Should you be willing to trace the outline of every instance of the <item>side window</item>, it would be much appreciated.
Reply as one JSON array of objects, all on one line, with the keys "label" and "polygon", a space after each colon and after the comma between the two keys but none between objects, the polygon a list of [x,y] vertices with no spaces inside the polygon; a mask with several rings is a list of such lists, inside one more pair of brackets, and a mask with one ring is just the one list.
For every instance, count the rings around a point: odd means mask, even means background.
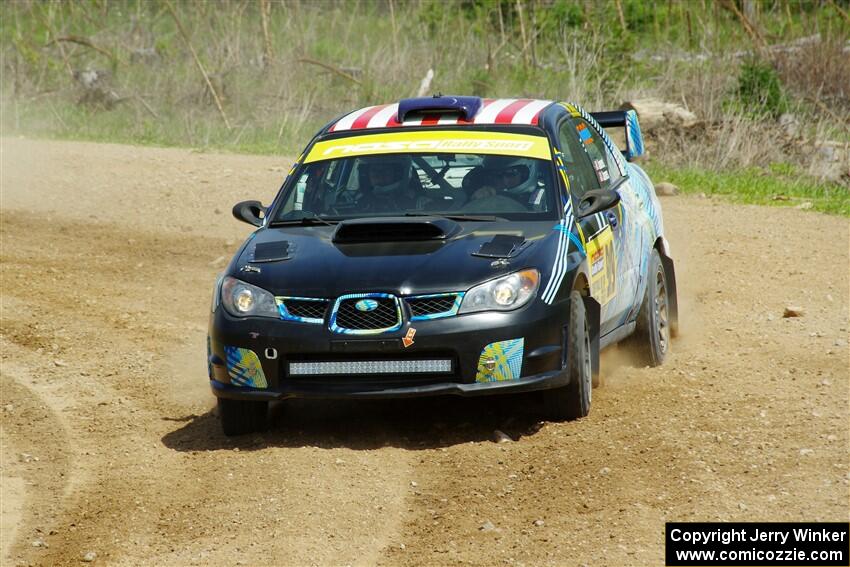
[{"label": "side window", "polygon": [[307,185],[307,173],[303,173],[296,183],[295,190],[289,194],[285,203],[283,206],[282,211],[287,213],[292,211],[301,210]]},{"label": "side window", "polygon": [[305,211],[316,214],[325,212],[328,205],[334,201],[335,184],[339,182],[341,168],[337,161],[317,162],[309,164],[303,169],[295,184],[294,190],[289,195],[286,202],[281,210],[281,216],[296,211]]},{"label": "side window", "polygon": [[616,163],[613,157],[599,134],[588,122],[581,118],[575,118],[577,132],[580,140],[591,159],[595,174],[599,182],[603,188],[609,188],[614,186],[619,180],[621,176]]},{"label": "side window", "polygon": [[595,174],[589,157],[582,145],[577,134],[576,125],[570,117],[562,122],[559,131],[559,138],[566,174],[570,183],[570,192],[577,202],[587,191],[600,188],[600,184]]}]

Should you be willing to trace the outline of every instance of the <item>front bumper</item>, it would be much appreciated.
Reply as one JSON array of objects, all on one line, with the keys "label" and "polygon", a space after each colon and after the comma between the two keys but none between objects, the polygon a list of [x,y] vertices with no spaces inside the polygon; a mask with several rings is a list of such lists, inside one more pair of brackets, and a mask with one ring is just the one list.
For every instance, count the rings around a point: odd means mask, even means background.
[{"label": "front bumper", "polygon": [[[220,307],[211,315],[208,348],[209,375],[212,392],[219,397],[240,399],[269,400],[292,398],[397,398],[442,395],[470,396],[538,390],[562,386],[568,382],[568,375],[561,370],[563,334],[567,324],[568,304],[549,306],[536,299],[532,304],[513,312],[469,314],[411,323],[406,316],[402,328],[395,332],[364,336],[343,335],[331,332],[325,324],[311,324],[263,318],[234,318]],[[292,376],[288,373],[289,362],[372,360],[423,360],[428,359],[452,359],[452,372],[448,374]],[[493,343],[515,344],[520,338],[523,344],[520,352],[521,362],[515,364],[507,379],[502,375],[495,381],[483,381],[481,362]],[[235,378],[227,354],[235,347],[256,353],[255,363],[262,367],[263,387],[252,387]],[[413,327],[413,344],[405,348],[403,339]]]},{"label": "front bumper", "polygon": [[[368,388],[351,386],[339,388],[330,387],[326,384],[316,387],[285,385],[276,390],[247,388],[210,380],[211,389],[217,397],[248,400],[269,401],[292,398],[347,399],[373,399],[406,398],[446,395],[474,396],[525,392],[559,387],[568,384],[567,372],[553,371],[512,381],[474,383],[470,384],[446,382],[421,386],[406,386],[382,388]],[[398,377],[397,381],[402,382],[405,377]]]}]

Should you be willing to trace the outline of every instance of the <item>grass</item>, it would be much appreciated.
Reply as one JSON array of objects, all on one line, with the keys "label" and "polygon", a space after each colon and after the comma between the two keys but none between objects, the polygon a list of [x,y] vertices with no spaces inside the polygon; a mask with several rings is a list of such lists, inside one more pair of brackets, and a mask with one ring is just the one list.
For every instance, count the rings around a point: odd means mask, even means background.
[{"label": "grass", "polygon": [[[124,102],[128,107],[125,111],[93,109],[67,101],[60,100],[31,104],[9,104],[2,110],[2,135],[22,135],[32,137],[165,147],[183,147],[240,153],[293,156],[300,152],[312,136],[326,122],[321,119],[307,121],[295,127],[288,127],[277,124],[268,125],[242,124],[229,131],[213,116],[203,115],[216,113],[212,108],[197,111],[189,118],[168,109],[157,118],[148,115],[141,106],[135,107],[133,101]],[[14,127],[14,121],[26,123],[26,127]]]},{"label": "grass", "polygon": [[830,184],[825,184],[804,175],[798,174],[793,166],[786,164],[773,164],[768,168],[749,167],[737,170],[717,172],[693,168],[678,168],[655,163],[647,165],[646,170],[655,182],[667,181],[677,185],[685,194],[696,194],[717,195],[734,202],[778,206],[794,206],[826,213],[850,216],[850,191],[846,188]]},{"label": "grass", "polygon": [[[741,101],[741,54],[758,51],[736,15],[719,2],[626,0],[262,0],[257,2],[221,0],[93,0],[85,2],[0,1],[0,130],[1,134],[191,148],[261,154],[296,155],[322,125],[343,111],[415,95],[422,77],[431,68],[435,75],[428,92],[573,100],[592,110],[618,107],[623,101],[649,97],[682,103],[718,134],[691,144],[658,138],[653,155],[664,157],[651,167],[686,190],[729,195],[746,202],[797,204],[811,200],[814,210],[848,214],[841,187],[806,177],[799,172],[818,169],[774,143],[781,133],[775,121],[756,112],[753,119],[729,110],[731,103],[762,105],[763,89],[777,89],[804,126],[807,138],[842,142],[850,139],[849,65],[842,56],[848,33],[841,12],[820,0],[772,0],[753,3],[757,25],[769,44],[782,44],[819,33],[824,42],[770,61],[769,81],[755,81]],[[115,94],[117,104],[81,103],[88,94],[77,77],[85,69],[105,72],[97,92]],[[226,127],[191,54],[190,44],[215,85],[231,128]],[[751,166],[771,162],[792,162],[789,171],[764,172]],[[786,195],[789,201],[773,201],[775,195]]]}]

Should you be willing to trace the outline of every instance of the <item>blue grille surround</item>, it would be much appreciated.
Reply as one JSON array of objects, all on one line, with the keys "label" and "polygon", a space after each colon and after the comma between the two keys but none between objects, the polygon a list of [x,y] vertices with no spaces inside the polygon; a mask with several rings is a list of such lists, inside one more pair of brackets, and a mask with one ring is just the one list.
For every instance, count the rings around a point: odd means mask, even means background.
[{"label": "blue grille surround", "polygon": [[[400,329],[403,323],[401,301],[405,302],[410,309],[410,322],[438,319],[457,315],[463,299],[465,292],[453,292],[401,297],[384,293],[343,294],[334,301],[324,298],[317,298],[293,296],[277,296],[275,300],[282,320],[310,324],[321,324],[325,323],[328,306],[332,304],[329,325],[331,331],[344,334],[377,334]],[[380,305],[375,310],[354,312],[350,307],[356,310],[356,304],[365,299],[371,299]],[[344,312],[340,321],[340,306]]]},{"label": "blue grille surround", "polygon": [[453,316],[457,314],[462,302],[464,296],[464,292],[456,292],[454,293],[447,293],[413,296],[409,296],[404,298],[411,312],[411,321],[431,320]]},{"label": "blue grille surround", "polygon": [[[401,304],[399,298],[392,294],[380,293],[360,293],[343,295],[337,298],[332,308],[329,323],[329,328],[332,332],[344,334],[377,334],[399,330],[403,323]],[[354,305],[362,299],[373,299],[379,302],[379,307],[371,311],[363,312],[356,309]]]},{"label": "blue grille surround", "polygon": [[319,298],[293,297],[282,296],[280,297],[274,297],[282,320],[314,324],[320,324],[324,323],[324,315],[331,300]]}]

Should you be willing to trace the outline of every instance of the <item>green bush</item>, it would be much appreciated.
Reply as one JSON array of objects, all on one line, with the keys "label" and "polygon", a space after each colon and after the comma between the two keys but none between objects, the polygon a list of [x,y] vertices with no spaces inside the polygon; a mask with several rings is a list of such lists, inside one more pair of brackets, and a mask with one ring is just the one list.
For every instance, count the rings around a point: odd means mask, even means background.
[{"label": "green bush", "polygon": [[562,27],[573,28],[580,28],[586,21],[583,6],[575,2],[571,2],[567,0],[556,0],[547,8],[539,11],[538,20],[538,25],[542,28],[544,33],[548,34],[557,35]]},{"label": "green bush", "polygon": [[627,0],[623,4],[624,17],[629,30],[639,32],[644,32],[650,29],[653,22],[653,12],[660,9],[659,5],[655,5],[639,0]]},{"label": "green bush", "polygon": [[753,115],[762,116],[777,117],[788,110],[788,102],[783,90],[782,85],[777,72],[770,63],[754,58],[744,62],[739,72],[736,98],[743,111]]}]

